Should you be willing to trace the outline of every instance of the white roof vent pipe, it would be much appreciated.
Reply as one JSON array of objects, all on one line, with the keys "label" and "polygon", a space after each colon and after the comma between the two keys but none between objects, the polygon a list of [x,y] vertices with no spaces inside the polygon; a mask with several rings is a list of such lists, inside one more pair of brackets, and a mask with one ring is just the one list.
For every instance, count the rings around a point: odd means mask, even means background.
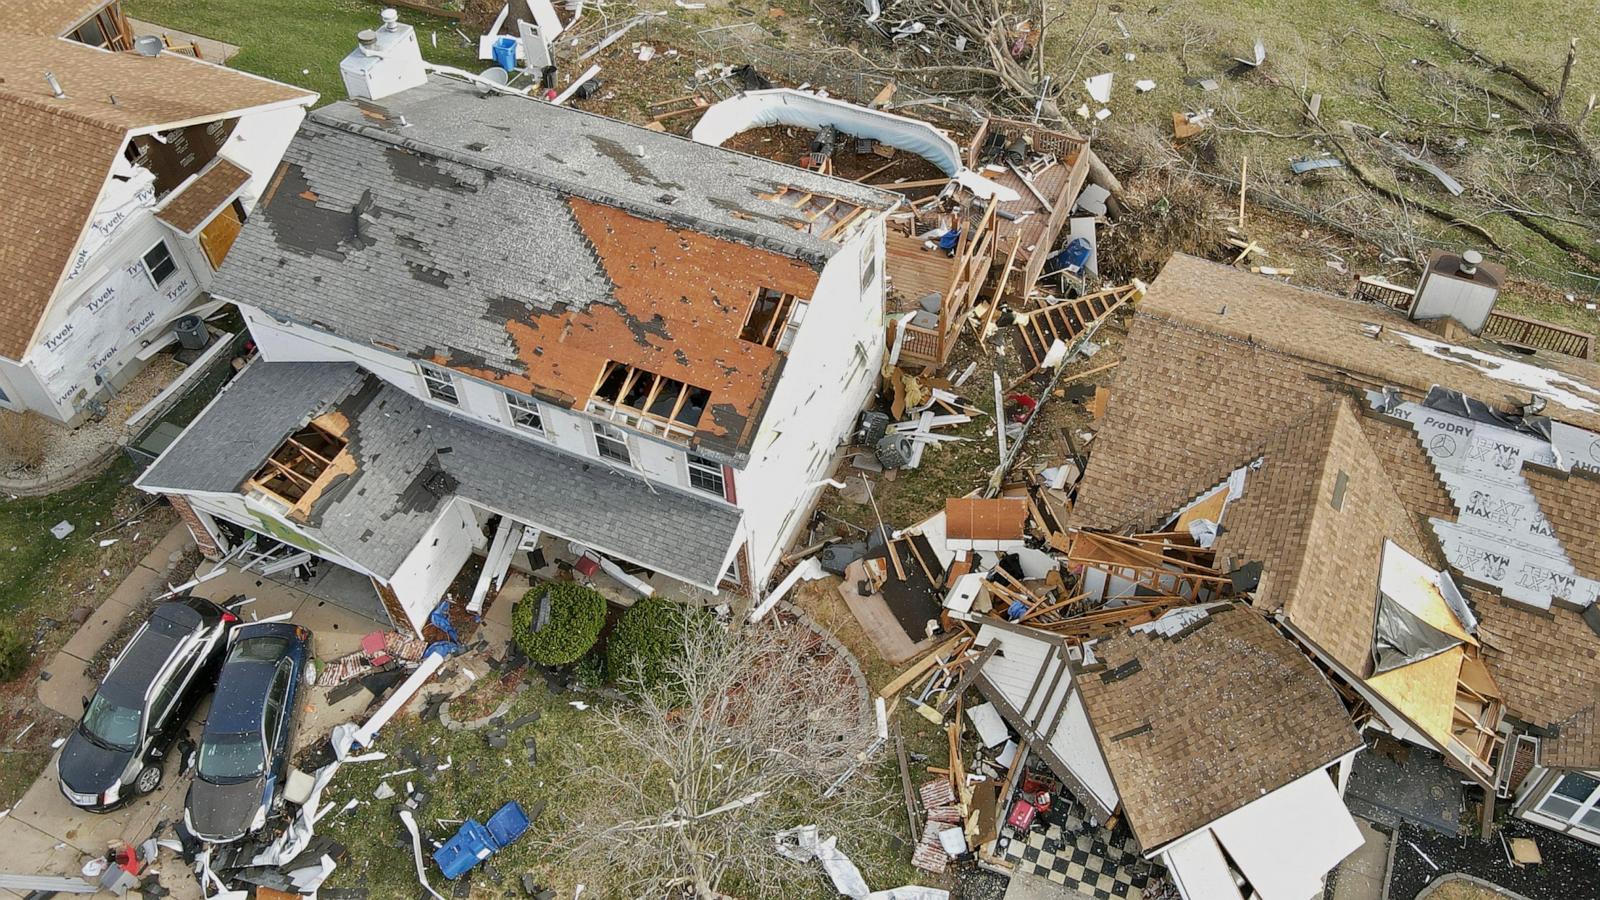
[{"label": "white roof vent pipe", "polygon": [[1482,254],[1475,250],[1466,250],[1461,257],[1461,262],[1458,270],[1460,274],[1471,277],[1476,274],[1478,266],[1483,262]]},{"label": "white roof vent pipe", "polygon": [[64,99],[66,95],[60,83],[51,71],[45,71],[44,77],[54,97],[58,99]]},{"label": "white roof vent pipe", "polygon": [[426,74],[418,40],[413,26],[398,21],[398,14],[391,8],[382,11],[383,25],[377,30],[365,30],[356,35],[359,43],[341,62],[340,70],[348,95],[353,98],[377,101],[426,83]]}]

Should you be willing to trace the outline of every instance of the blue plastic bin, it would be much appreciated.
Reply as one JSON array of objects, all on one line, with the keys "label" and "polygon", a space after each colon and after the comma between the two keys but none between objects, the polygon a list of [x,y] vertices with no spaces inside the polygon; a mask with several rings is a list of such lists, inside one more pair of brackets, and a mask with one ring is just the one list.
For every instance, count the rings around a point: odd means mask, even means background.
[{"label": "blue plastic bin", "polygon": [[453,881],[517,839],[528,829],[530,822],[523,808],[515,800],[505,804],[490,817],[486,825],[470,819],[462,824],[455,835],[434,852],[433,858],[446,878]]},{"label": "blue plastic bin", "polygon": [[509,73],[515,72],[517,65],[517,47],[520,39],[512,36],[499,36],[492,45],[492,56],[497,65]]},{"label": "blue plastic bin", "polygon": [[456,834],[435,851],[433,859],[446,878],[452,880],[458,878],[492,855],[496,849],[492,836],[486,827],[477,821],[469,819],[461,825]]},{"label": "blue plastic bin", "polygon": [[503,849],[524,834],[531,824],[522,807],[515,801],[509,801],[493,814],[486,824],[497,851]]}]

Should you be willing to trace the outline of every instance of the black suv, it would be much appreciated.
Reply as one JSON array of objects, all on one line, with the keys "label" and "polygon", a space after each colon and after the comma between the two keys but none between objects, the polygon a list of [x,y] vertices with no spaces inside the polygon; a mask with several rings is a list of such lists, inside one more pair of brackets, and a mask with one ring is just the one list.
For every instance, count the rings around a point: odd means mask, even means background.
[{"label": "black suv", "polygon": [[238,617],[208,600],[186,596],[158,606],[113,662],[93,696],[85,699],[85,714],[64,745],[57,762],[61,791],[72,804],[96,812],[110,811],[158,788],[162,778],[162,757],[181,732],[197,701],[213,687],[226,643],[224,638]]}]

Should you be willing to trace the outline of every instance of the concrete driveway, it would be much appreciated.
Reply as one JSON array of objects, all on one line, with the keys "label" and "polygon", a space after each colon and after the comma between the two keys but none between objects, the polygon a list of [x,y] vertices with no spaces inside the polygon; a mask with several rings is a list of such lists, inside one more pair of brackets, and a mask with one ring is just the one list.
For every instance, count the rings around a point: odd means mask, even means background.
[{"label": "concrete driveway", "polygon": [[[0,873],[79,877],[85,860],[103,854],[111,841],[142,842],[168,823],[180,820],[189,778],[176,772],[177,762],[169,757],[162,786],[115,813],[99,815],[74,808],[60,793],[54,760],[0,824]],[[193,593],[220,602],[239,593],[256,600],[240,610],[246,621],[289,612],[293,621],[313,630],[315,656],[327,661],[357,650],[362,636],[380,628],[377,622],[288,585],[232,571],[199,586]],[[50,664],[51,679],[38,684],[42,702],[58,713],[75,720],[81,711],[81,697],[94,688],[83,672],[84,664],[117,630],[117,626],[161,580],[168,554],[187,537],[180,526],[130,577],[82,627],[90,635],[74,637]],[[363,692],[335,706],[325,703],[325,690],[315,687],[304,695],[296,747],[324,738],[333,725],[358,717],[369,699]],[[161,885],[178,899],[202,897],[189,868],[171,852],[163,851],[156,867]],[[209,701],[200,705],[189,726],[190,735],[197,738]],[[0,897],[21,897],[25,894],[0,889]]]}]

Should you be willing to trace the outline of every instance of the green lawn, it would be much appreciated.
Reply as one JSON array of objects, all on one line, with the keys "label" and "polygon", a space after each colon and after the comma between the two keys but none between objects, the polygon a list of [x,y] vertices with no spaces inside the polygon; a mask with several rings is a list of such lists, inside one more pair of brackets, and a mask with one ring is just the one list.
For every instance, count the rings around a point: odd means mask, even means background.
[{"label": "green lawn", "polygon": [[[60,615],[68,597],[104,580],[100,571],[121,569],[138,561],[126,559],[121,549],[129,535],[103,535],[102,539],[119,538],[118,543],[102,549],[93,533],[116,522],[120,511],[137,509],[152,499],[127,486],[133,475],[131,464],[121,457],[107,472],[77,487],[40,498],[0,499],[0,615],[27,628],[37,614]],[[166,524],[141,532],[141,545],[146,544],[144,537],[160,538],[173,517],[165,508],[152,511],[152,518]],[[63,520],[73,523],[75,531],[62,541],[52,536],[50,528]],[[92,606],[93,598],[77,601]]]},{"label": "green lawn", "polygon": [[[1513,277],[1557,285],[1557,298],[1529,298],[1516,310],[1596,329],[1595,315],[1559,307],[1560,292],[1594,293],[1594,283],[1569,276],[1568,271],[1595,271],[1595,264],[1572,256],[1495,208],[1498,202],[1477,189],[1497,183],[1479,174],[1525,157],[1508,192],[1516,201],[1539,207],[1532,189],[1553,184],[1547,174],[1566,153],[1512,132],[1515,116],[1504,102],[1484,96],[1485,87],[1535,107],[1541,103],[1510,77],[1471,63],[1438,32],[1399,14],[1402,9],[1449,22],[1487,56],[1508,61],[1544,85],[1555,86],[1569,37],[1579,38],[1579,54],[1564,108],[1570,121],[1600,84],[1600,18],[1595,1],[1524,0],[1510,7],[1478,0],[1182,0],[1156,6],[1127,6],[1087,18],[1063,0],[1053,2],[1068,18],[1050,33],[1045,52],[1056,81],[1068,90],[1060,105],[1071,121],[1109,149],[1124,145],[1170,147],[1173,112],[1215,109],[1215,120],[1236,126],[1193,142],[1183,152],[1203,170],[1237,180],[1243,157],[1249,156],[1249,181],[1302,204],[1343,216],[1382,206],[1343,169],[1310,177],[1290,175],[1288,162],[1332,149],[1305,123],[1297,93],[1321,95],[1321,118],[1375,178],[1412,199],[1437,206],[1490,231],[1505,250],[1494,253],[1481,239],[1418,213],[1410,217],[1419,239],[1451,246],[1476,246],[1511,266]],[[1258,218],[1255,236],[1275,252],[1268,264],[1297,267],[1294,281],[1338,289],[1345,283],[1322,265],[1332,251],[1362,265],[1362,272],[1393,271],[1404,280],[1416,274],[1371,258],[1371,249],[1342,236],[1296,243],[1294,231]],[[1468,187],[1458,198],[1378,144],[1350,132],[1357,125],[1420,148]],[[1074,114],[1082,103],[1096,111],[1082,80],[1102,72],[1115,73],[1109,118],[1100,123]],[[1256,37],[1264,40],[1268,61],[1258,71],[1228,74],[1233,57],[1248,57]],[[1542,224],[1595,253],[1596,231],[1542,219]],[[1365,227],[1386,228],[1403,215],[1375,212]],[[1591,146],[1600,141],[1600,116],[1591,116],[1584,127]],[[1184,79],[1214,78],[1221,88],[1210,92]],[[1155,81],[1155,89],[1139,94],[1133,85],[1142,78]]]},{"label": "green lawn", "polygon": [[[128,0],[123,7],[128,16],[237,45],[243,49],[229,61],[229,66],[319,92],[321,104],[345,98],[338,67],[341,60],[356,44],[355,35],[361,30],[378,26],[380,11],[386,4],[369,0]],[[401,10],[401,20],[416,27],[427,60],[477,71],[484,66],[476,60],[476,46],[465,48],[449,21],[410,10]]]},{"label": "green lawn", "polygon": [[[0,493],[0,618],[33,643],[34,666],[10,684],[0,684],[0,733],[27,736],[9,739],[0,760],[0,809],[8,808],[23,794],[54,754],[50,744],[68,725],[36,701],[33,680],[38,670],[75,631],[69,617],[74,607],[96,607],[173,527],[177,516],[165,505],[150,506],[151,497],[132,487],[133,466],[122,457],[104,473],[78,487],[40,498],[10,498]],[[73,523],[75,531],[60,541],[49,530],[63,520]],[[103,548],[100,541],[115,541]]]},{"label": "green lawn", "polygon": [[[450,732],[439,723],[406,716],[388,725],[372,748],[390,754],[386,760],[344,765],[322,799],[342,807],[352,798],[363,802],[356,810],[328,817],[317,830],[352,849],[351,858],[332,875],[331,886],[364,888],[371,897],[406,897],[418,895],[409,839],[397,816],[408,780],[430,796],[415,815],[423,834],[428,874],[437,891],[451,893],[432,859],[428,837],[443,841],[455,832],[459,820],[470,817],[482,822],[507,800],[516,800],[530,813],[542,801],[546,809],[527,834],[471,875],[474,896],[522,896],[518,879],[527,872],[561,896],[572,897],[578,883],[587,886],[586,896],[607,897],[604,872],[576,872],[563,867],[552,850],[562,846],[561,821],[582,821],[584,809],[616,802],[617,797],[564,790],[563,774],[587,762],[602,762],[615,750],[595,742],[590,722],[606,701],[586,693],[552,694],[535,674],[529,687],[517,695],[506,721],[537,711],[540,720],[511,733],[507,749],[488,749],[482,732]],[[870,886],[889,887],[916,879],[907,849],[896,845],[884,832],[840,844],[859,863]],[[879,778],[893,790],[894,806],[885,810],[886,828],[905,830],[893,753],[880,756]],[[837,897],[818,866],[815,879],[791,886],[794,899]],[[434,769],[386,778],[382,774],[414,766],[399,751],[414,747]],[[463,697],[485,692],[497,697],[503,689],[486,677]],[[531,735],[538,745],[538,764],[529,766],[524,743]],[[389,800],[373,799],[380,781],[386,781],[398,794]],[[815,811],[795,810],[796,825],[810,820]],[[592,708],[582,712],[570,703],[580,699]]]}]

